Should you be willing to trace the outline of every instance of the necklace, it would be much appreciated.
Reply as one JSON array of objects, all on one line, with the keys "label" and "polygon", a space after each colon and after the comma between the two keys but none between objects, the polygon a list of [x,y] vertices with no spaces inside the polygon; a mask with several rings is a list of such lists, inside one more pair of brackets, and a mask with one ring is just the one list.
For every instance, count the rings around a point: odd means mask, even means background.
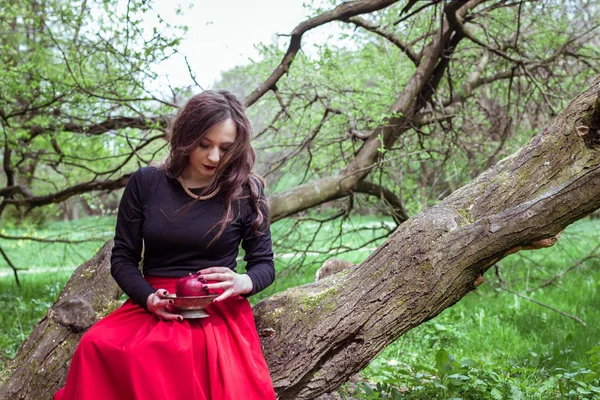
[{"label": "necklace", "polygon": [[218,193],[221,187],[220,185],[211,193],[207,195],[203,196],[199,196],[190,191],[186,185],[185,184],[181,176],[177,176],[177,180],[181,185],[185,192],[191,197],[199,201],[211,199],[213,197]]}]

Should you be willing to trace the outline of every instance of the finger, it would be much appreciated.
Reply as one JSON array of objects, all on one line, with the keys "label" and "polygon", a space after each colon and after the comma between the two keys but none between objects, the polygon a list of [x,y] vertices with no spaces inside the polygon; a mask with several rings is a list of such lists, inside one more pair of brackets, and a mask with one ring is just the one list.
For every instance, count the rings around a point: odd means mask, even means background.
[{"label": "finger", "polygon": [[174,303],[174,300],[172,299],[165,299],[157,301],[156,305],[160,308],[165,308]]},{"label": "finger", "polygon": [[162,312],[155,314],[161,319],[167,321],[183,321],[183,317],[181,315],[172,313],[166,311],[162,311]]},{"label": "finger", "polygon": [[227,289],[233,286],[233,282],[230,280],[226,281],[224,281],[216,283],[208,283],[203,285],[203,289],[209,290],[220,289]]},{"label": "finger", "polygon": [[233,280],[234,276],[235,276],[230,269],[229,272],[221,273],[214,273],[202,275],[203,279],[209,281],[226,281]]},{"label": "finger", "polygon": [[173,304],[173,300],[171,299],[159,299],[156,297],[154,297],[150,307],[149,306],[150,311],[154,312],[155,314],[165,309],[168,305]]},{"label": "finger", "polygon": [[204,276],[205,275],[211,273],[225,273],[229,271],[231,271],[231,269],[227,267],[221,267],[215,266],[217,267],[211,267],[199,270],[198,273],[199,274]]},{"label": "finger", "polygon": [[158,289],[155,293],[158,297],[163,298],[169,294],[170,293],[166,290],[161,288],[162,289]]},{"label": "finger", "polygon": [[181,316],[181,315],[175,312],[173,307],[170,305],[163,305],[165,306],[160,306],[155,308],[153,312],[162,319],[168,319],[170,320],[174,318],[174,317]]},{"label": "finger", "polygon": [[227,290],[224,292],[219,296],[212,301],[216,302],[220,302],[225,300],[233,295],[233,290],[229,289],[231,290]]}]

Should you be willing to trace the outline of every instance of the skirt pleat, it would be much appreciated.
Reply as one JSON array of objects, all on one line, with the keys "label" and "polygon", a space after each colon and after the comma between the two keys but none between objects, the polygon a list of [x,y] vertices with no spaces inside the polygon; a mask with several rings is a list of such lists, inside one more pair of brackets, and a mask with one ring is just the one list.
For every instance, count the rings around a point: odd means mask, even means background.
[{"label": "skirt pleat", "polygon": [[[129,300],[117,310],[95,324],[84,334],[74,354],[65,386],[55,394],[54,400],[148,400],[152,399],[171,400],[264,400],[275,399],[275,394],[256,330],[249,301],[241,296],[234,296],[222,302],[210,304],[206,310],[210,317],[180,321],[163,321]],[[145,277],[154,287],[174,292],[176,278]]]}]

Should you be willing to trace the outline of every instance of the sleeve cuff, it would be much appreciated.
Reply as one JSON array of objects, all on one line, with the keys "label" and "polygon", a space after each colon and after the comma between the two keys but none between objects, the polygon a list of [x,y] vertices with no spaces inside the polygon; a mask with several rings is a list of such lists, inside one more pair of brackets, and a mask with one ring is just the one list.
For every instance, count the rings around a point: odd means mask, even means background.
[{"label": "sleeve cuff", "polygon": [[143,308],[144,310],[148,311],[147,306],[147,300],[148,298],[151,294],[156,292],[156,291],[153,287],[149,285],[149,287],[144,289],[141,293],[136,295],[132,300],[133,301]]},{"label": "sleeve cuff", "polygon": [[241,296],[246,298],[251,296],[257,293],[261,290],[259,287],[260,283],[258,278],[253,274],[248,271],[246,273],[250,278],[252,282],[253,288],[252,286],[252,291],[249,293],[242,294]]}]

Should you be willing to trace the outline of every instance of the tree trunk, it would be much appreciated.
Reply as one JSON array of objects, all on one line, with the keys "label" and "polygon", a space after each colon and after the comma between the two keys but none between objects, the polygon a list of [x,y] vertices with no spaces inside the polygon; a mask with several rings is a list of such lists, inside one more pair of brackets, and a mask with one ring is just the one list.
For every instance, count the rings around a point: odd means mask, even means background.
[{"label": "tree trunk", "polygon": [[260,302],[253,310],[279,399],[310,399],[337,388],[351,376],[362,369],[389,344],[409,330],[430,319],[455,303],[475,288],[475,279],[501,258],[516,249],[538,245],[540,239],[553,238],[568,225],[600,207],[600,150],[585,146],[593,138],[598,145],[598,129],[581,138],[575,127],[594,124],[589,120],[595,106],[600,112],[599,77],[590,89],[579,95],[555,121],[536,136],[517,153],[499,163],[437,205],[402,224],[367,260],[347,272],[272,296]]},{"label": "tree trunk", "polygon": [[109,240],[92,259],[78,267],[57,300],[24,343],[17,355],[7,366],[3,374],[4,383],[0,389],[0,399],[23,399],[38,400],[51,399],[54,393],[64,385],[72,355],[83,333],[94,323],[121,305],[119,298],[122,293],[110,275],[110,256],[113,243]]},{"label": "tree trunk", "polygon": [[[568,225],[600,207],[600,161],[598,120],[600,114],[599,77],[591,87],[572,101],[565,111],[517,153],[499,163],[440,203],[404,223],[366,260],[358,266],[315,283],[291,289],[261,301],[253,310],[279,399],[311,399],[338,387],[351,376],[362,369],[387,345],[412,328],[433,317],[475,289],[474,280],[502,257],[523,247],[548,245],[540,240],[554,237]],[[55,304],[29,337],[9,369],[10,375],[0,391],[0,399],[49,399],[54,391],[63,385],[70,357],[83,331],[117,304],[118,290],[108,274],[110,242],[90,261],[79,267]]]}]

